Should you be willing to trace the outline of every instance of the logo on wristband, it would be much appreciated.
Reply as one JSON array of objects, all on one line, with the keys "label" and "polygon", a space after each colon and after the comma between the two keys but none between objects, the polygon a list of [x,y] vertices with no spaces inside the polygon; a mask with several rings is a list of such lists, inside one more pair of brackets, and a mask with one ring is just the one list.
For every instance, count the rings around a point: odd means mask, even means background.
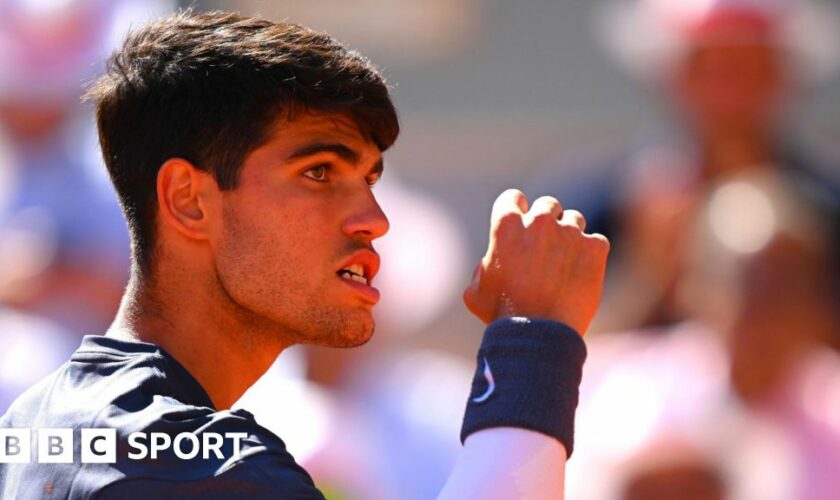
[{"label": "logo on wristband", "polygon": [[472,401],[477,404],[480,404],[484,402],[494,393],[495,387],[494,378],[490,368],[489,362],[487,361],[486,357],[483,357],[485,365],[485,368],[483,374],[487,383],[487,388],[484,394],[480,396],[473,398]]}]

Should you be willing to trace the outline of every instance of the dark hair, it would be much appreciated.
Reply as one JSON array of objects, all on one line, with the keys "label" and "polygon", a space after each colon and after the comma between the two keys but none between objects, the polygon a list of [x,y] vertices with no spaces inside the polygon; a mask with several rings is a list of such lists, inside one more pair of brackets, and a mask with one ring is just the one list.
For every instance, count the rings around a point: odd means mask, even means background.
[{"label": "dark hair", "polygon": [[149,270],[154,248],[157,170],[167,160],[177,156],[212,174],[221,189],[235,189],[244,157],[267,141],[279,116],[293,117],[296,111],[342,113],[352,118],[363,134],[383,151],[392,145],[399,132],[398,119],[384,79],[366,57],[348,50],[329,36],[301,26],[223,12],[196,13],[184,10],[130,33],[123,46],[109,58],[106,73],[90,86],[84,98],[95,103],[99,137],[105,163],[123,208],[131,234],[133,262],[143,271]]}]

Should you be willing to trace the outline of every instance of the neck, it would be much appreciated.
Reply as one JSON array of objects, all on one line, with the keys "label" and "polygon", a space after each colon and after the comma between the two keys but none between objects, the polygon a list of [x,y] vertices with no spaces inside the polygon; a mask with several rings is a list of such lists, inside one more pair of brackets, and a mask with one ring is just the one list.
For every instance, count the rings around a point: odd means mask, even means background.
[{"label": "neck", "polygon": [[272,336],[241,319],[234,305],[219,299],[206,287],[195,286],[185,287],[180,279],[155,280],[161,283],[149,283],[133,274],[122,301],[117,317],[107,332],[108,336],[141,341],[158,345],[183,365],[205,390],[218,410],[228,409],[264,374],[286,345],[272,340]]},{"label": "neck", "polygon": [[766,135],[757,131],[742,131],[737,133],[710,134],[705,137],[703,147],[704,163],[708,177],[715,177],[743,171],[758,167],[769,165],[773,160],[773,151],[772,146]]}]

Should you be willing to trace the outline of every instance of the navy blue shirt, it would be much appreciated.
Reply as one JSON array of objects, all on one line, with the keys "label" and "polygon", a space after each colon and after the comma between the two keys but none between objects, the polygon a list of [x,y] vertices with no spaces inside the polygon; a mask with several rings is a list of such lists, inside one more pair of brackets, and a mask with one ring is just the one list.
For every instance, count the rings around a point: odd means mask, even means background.
[{"label": "navy blue shirt", "polygon": [[[258,424],[250,413],[243,410],[217,411],[209,397],[196,380],[172,357],[155,345],[100,336],[87,336],[69,361],[56,372],[23,394],[0,420],[0,428],[33,428],[31,462],[27,464],[0,464],[0,498],[155,498],[323,498],[306,471],[295,462],[280,438]],[[152,432],[166,433],[173,439],[181,433],[194,433],[200,444],[205,433],[247,433],[239,442],[240,454],[236,457],[234,451],[235,439],[224,439],[218,453],[212,452],[189,459],[179,458],[171,446],[152,459],[148,448]],[[73,428],[73,463],[38,463],[37,429]],[[116,463],[81,463],[81,430],[85,428],[110,428],[116,430]],[[147,433],[145,440],[136,440],[147,447],[145,459],[129,459],[130,454],[136,455],[141,451],[128,437],[135,432]],[[179,450],[190,453],[192,443],[185,440]],[[102,443],[97,443],[96,449],[102,451]]]},{"label": "navy blue shirt", "polygon": [[[273,498],[294,499],[323,498],[306,471],[296,463],[279,437],[257,424],[252,415],[245,410],[217,411],[199,383],[171,356],[153,344],[88,335],[66,365],[22,395],[0,420],[0,431],[31,429],[34,436],[53,428],[73,429],[73,454],[71,463],[40,463],[38,445],[32,440],[31,464],[0,463],[0,498],[67,498],[72,499],[153,498],[250,499]],[[573,449],[574,417],[586,348],[577,332],[560,323],[541,319],[505,318],[488,325],[479,351],[471,395],[466,405],[461,440],[480,430],[495,427],[526,428],[557,438],[570,456]],[[84,429],[114,429],[114,463],[93,463],[82,459]],[[242,433],[241,440],[225,439],[217,452],[190,458],[178,456],[193,451],[193,443],[175,447],[177,437],[185,434],[201,443],[211,435],[225,436],[230,433]],[[169,437],[174,443],[153,459],[149,451],[152,433]],[[146,457],[138,459],[137,433],[145,437]],[[84,444],[84,449],[104,450],[100,441],[98,447]]]}]

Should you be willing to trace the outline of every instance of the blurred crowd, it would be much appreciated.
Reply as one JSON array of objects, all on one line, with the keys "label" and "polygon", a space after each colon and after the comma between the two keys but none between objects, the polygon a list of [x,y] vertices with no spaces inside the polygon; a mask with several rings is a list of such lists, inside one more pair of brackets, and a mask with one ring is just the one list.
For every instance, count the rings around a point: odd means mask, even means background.
[{"label": "blurred crowd", "polygon": [[833,12],[820,5],[797,2],[680,2],[647,0],[607,4],[601,16],[606,41],[619,60],[663,100],[667,110],[664,125],[605,155],[604,165],[584,165],[580,180],[565,179],[559,197],[588,215],[591,229],[609,234],[614,244],[608,284],[598,320],[591,333],[578,419],[577,457],[570,461],[569,498],[676,499],[836,499],[840,486],[835,476],[840,464],[840,262],[840,202],[839,165],[802,145],[786,119],[796,94],[835,68],[824,44],[837,44]]},{"label": "blurred crowd", "polygon": [[[828,500],[840,497],[840,356],[840,158],[801,139],[789,118],[799,96],[828,82],[840,65],[840,20],[832,5],[801,0],[611,0],[593,3],[594,32],[626,76],[660,100],[660,126],[627,131],[631,139],[596,151],[556,151],[556,159],[522,178],[512,166],[509,178],[532,198],[549,193],[587,216],[588,231],[606,233],[613,245],[602,310],[586,338],[589,350],[577,419],[575,454],[567,464],[567,497],[576,500]],[[28,386],[65,362],[85,334],[103,334],[114,316],[127,278],[129,244],[120,209],[100,159],[90,109],[80,102],[82,89],[130,26],[179,6],[167,0],[0,0],[0,413]],[[295,347],[284,352],[266,376],[237,403],[280,436],[330,498],[432,498],[441,487],[458,454],[460,419],[469,389],[480,325],[451,316],[473,264],[483,250],[467,237],[469,222],[435,191],[402,178],[398,165],[391,165],[375,192],[391,222],[391,231],[377,247],[384,260],[377,286],[383,293],[373,342],[350,351]],[[455,28],[482,2],[401,2],[394,15],[415,16]],[[246,9],[248,1],[195,2],[195,6]],[[489,214],[490,198],[474,202]]]}]

